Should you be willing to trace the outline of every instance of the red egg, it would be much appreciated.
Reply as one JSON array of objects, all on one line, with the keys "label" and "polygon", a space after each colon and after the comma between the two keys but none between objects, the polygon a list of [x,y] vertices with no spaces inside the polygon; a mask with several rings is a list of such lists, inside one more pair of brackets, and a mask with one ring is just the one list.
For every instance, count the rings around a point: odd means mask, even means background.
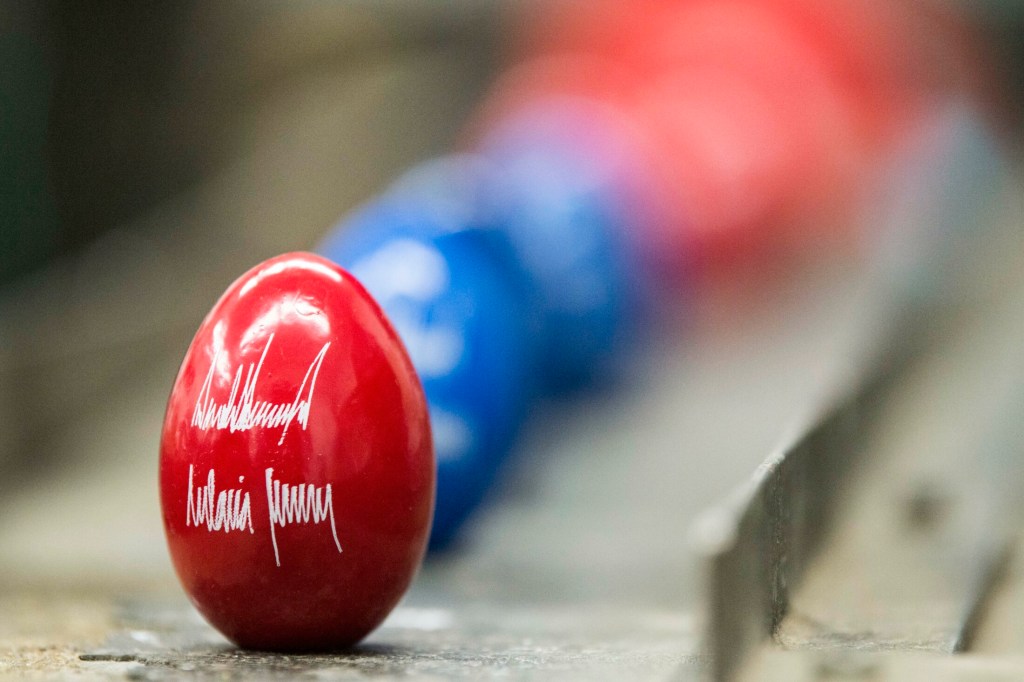
[{"label": "red egg", "polygon": [[170,397],[162,433],[159,474],[164,523],[174,567],[194,606],[223,634],[241,647],[279,651],[332,650],[355,644],[380,624],[406,591],[422,561],[431,521],[435,484],[434,454],[424,394],[406,351],[388,320],[366,290],[344,270],[313,254],[292,253],[263,262],[232,284],[203,322],[185,356]]},{"label": "red egg", "polygon": [[612,61],[588,55],[567,53],[546,56],[516,65],[499,77],[471,119],[464,140],[466,148],[474,148],[493,131],[518,118],[531,121],[549,134],[562,124],[566,138],[575,140],[588,150],[592,161],[600,160],[632,213],[628,237],[638,249],[645,264],[657,268],[659,276],[677,282],[688,277],[689,255],[678,257],[679,248],[669,253],[663,246],[660,238],[690,218],[690,206],[683,201],[674,177],[665,176],[660,140],[653,139],[650,127],[636,117],[633,105],[638,85],[636,74]]}]

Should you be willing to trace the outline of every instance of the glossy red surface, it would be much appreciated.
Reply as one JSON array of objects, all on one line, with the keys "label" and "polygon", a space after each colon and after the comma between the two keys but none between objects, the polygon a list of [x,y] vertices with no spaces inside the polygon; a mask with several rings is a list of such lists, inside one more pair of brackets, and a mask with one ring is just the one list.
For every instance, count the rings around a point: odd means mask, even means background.
[{"label": "glossy red surface", "polygon": [[292,253],[263,262],[232,284],[202,323],[184,359],[170,397],[162,435],[159,473],[164,523],[174,567],[194,605],[217,629],[240,646],[268,650],[332,650],[354,644],[379,625],[405,592],[422,560],[430,527],[435,487],[434,453],[424,395],[407,353],[377,304],[347,272],[314,254]]}]

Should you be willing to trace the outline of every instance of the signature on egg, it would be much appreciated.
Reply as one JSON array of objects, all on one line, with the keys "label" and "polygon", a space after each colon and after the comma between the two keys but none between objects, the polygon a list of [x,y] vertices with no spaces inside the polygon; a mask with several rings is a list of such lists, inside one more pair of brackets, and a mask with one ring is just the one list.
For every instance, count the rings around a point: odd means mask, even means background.
[{"label": "signature on egg", "polygon": [[[265,468],[266,499],[269,516],[269,530],[277,567],[282,566],[278,544],[278,531],[290,525],[316,525],[329,522],[334,543],[339,553],[343,552],[335,523],[331,483],[321,486],[305,483],[286,483],[274,478],[274,468]],[[194,485],[194,465],[189,465],[186,517],[186,526],[205,527],[208,532],[247,531],[253,535],[251,494],[243,488],[232,488],[217,490],[215,469],[211,468],[204,484]],[[238,483],[244,485],[245,477],[239,476]]]},{"label": "signature on egg", "polygon": [[[223,489],[218,493],[216,486],[216,475],[214,469],[210,469],[205,485],[193,486],[193,466],[190,464],[186,516],[186,526],[205,526],[209,532],[221,531],[226,532],[247,530],[254,534],[251,515],[251,502],[249,493],[239,488]],[[240,476],[237,482],[244,483],[244,476]]]},{"label": "signature on egg", "polygon": [[315,486],[311,484],[287,484],[273,478],[273,469],[268,467],[265,471],[266,490],[269,513],[270,531],[277,567],[281,566],[275,527],[283,528],[290,524],[318,524],[329,520],[334,542],[340,554],[342,549],[337,532],[334,516],[331,483],[324,486]]},{"label": "signature on egg", "polygon": [[196,402],[191,425],[205,431],[211,429],[217,430],[246,431],[256,428],[282,428],[278,445],[282,444],[292,423],[296,421],[306,430],[316,382],[324,358],[331,344],[326,342],[310,364],[297,390],[294,400],[290,402],[274,403],[256,399],[257,386],[265,358],[274,338],[271,334],[258,362],[250,363],[243,384],[242,379],[243,366],[238,367],[226,402],[218,402],[211,395],[214,374],[221,356],[220,351],[215,355]]}]

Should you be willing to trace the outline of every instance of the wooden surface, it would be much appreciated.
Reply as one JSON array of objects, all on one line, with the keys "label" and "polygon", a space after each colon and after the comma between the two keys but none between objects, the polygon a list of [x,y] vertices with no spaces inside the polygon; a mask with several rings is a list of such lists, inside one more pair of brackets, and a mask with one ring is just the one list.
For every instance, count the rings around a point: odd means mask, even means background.
[{"label": "wooden surface", "polygon": [[1024,269],[1024,231],[1020,230],[1020,213],[1014,212],[1003,257],[988,260],[1007,277],[989,289],[990,295],[953,310],[923,351],[899,372],[875,413],[852,437],[863,451],[836,495],[835,523],[813,561],[789,588],[778,611],[785,615],[737,676],[740,680],[868,679],[877,680],[932,679],[983,680],[1018,679],[1023,672],[1019,617],[1021,582],[1018,536],[1024,524],[1024,433],[1020,412],[1024,407]]},{"label": "wooden surface", "polygon": [[791,283],[791,290],[744,303],[745,315],[727,314],[719,307],[689,313],[659,330],[627,383],[605,393],[544,407],[527,430],[521,453],[504,474],[504,485],[457,552],[430,559],[405,603],[388,623],[352,654],[319,658],[262,656],[235,651],[192,612],[171,575],[162,535],[155,488],[156,438],[175,357],[169,356],[113,390],[54,439],[73,458],[4,498],[0,562],[6,618],[0,633],[0,672],[76,672],[84,675],[162,677],[187,668],[228,677],[305,671],[318,676],[408,675],[418,679],[496,677],[610,679],[663,679],[682,669],[697,674],[696,572],[687,529],[697,512],[730,490],[780,438],[792,416],[806,411],[844,367],[863,309],[859,288],[825,278]]},{"label": "wooden surface", "polygon": [[[724,498],[821,405],[853,367],[877,309],[876,294],[858,274],[833,265],[752,293],[721,292],[671,316],[653,335],[627,378],[608,391],[539,407],[494,497],[455,552],[429,560],[408,597],[384,626],[354,651],[322,656],[271,656],[235,650],[195,614],[176,583],[164,545],[156,492],[156,447],[167,393],[188,339],[209,306],[234,276],[256,261],[280,251],[311,247],[328,224],[411,162],[447,148],[476,93],[464,85],[482,77],[472,49],[446,44],[371,62],[356,71],[298,67],[289,55],[267,59],[270,87],[248,104],[201,180],[104,237],[94,248],[0,294],[0,656],[0,677],[165,679],[190,672],[218,678],[270,677],[460,679],[691,679],[701,674],[701,580],[689,529],[702,510]],[[1024,666],[1016,622],[1024,572],[1017,561],[995,579],[969,655],[944,654],[986,571],[986,557],[952,511],[938,479],[961,493],[963,418],[978,438],[987,439],[988,404],[1015,409],[1011,393],[988,393],[1013,377],[983,366],[1013,345],[977,350],[968,329],[960,355],[942,356],[920,374],[938,390],[908,387],[879,447],[890,454],[874,460],[842,512],[846,519],[794,595],[793,609],[750,672],[754,679],[1018,679]],[[986,400],[960,410],[958,386],[980,391]],[[300,18],[331,34],[311,4]],[[325,38],[308,46],[313,54],[331,53],[332,41]],[[1024,338],[1009,316],[1003,341]],[[261,64],[260,51],[241,55]]]},{"label": "wooden surface", "polygon": [[[877,307],[875,291],[854,272],[829,267],[743,298],[725,291],[657,328],[627,379],[607,391],[541,407],[527,428],[519,455],[503,474],[503,485],[456,552],[430,559],[406,600],[383,627],[352,652],[314,657],[270,656],[237,651],[201,621],[188,604],[169,569],[157,504],[155,451],[167,393],[181,350],[168,342],[74,409],[39,443],[47,465],[6,483],[0,532],[0,676],[22,676],[163,679],[189,671],[212,677],[357,677],[568,679],[692,679],[701,674],[701,582],[689,535],[693,520],[708,506],[726,497],[853,369]],[[770,672],[751,679],[819,679],[872,671],[927,671],[938,662],[913,656],[912,624],[923,614],[935,624],[954,617],[972,561],[956,563],[960,546],[928,548],[946,535],[898,547],[899,563],[872,545],[872,527],[899,544],[909,518],[943,508],[919,493],[898,467],[907,462],[917,479],[918,458],[880,459],[877,509],[870,496],[852,504],[852,532],[837,537],[794,600],[797,607],[761,660]],[[947,402],[941,431],[922,430],[931,409],[909,387],[902,409],[893,411],[892,453],[913,454],[917,446],[900,445],[901,423],[925,435],[957,434],[958,402]],[[971,350],[996,366],[973,391],[1003,386],[1013,377],[998,372],[997,354],[964,340],[963,355],[936,359],[931,381],[968,380]],[[915,581],[916,591],[902,591],[883,570],[927,566],[934,559],[954,568],[952,582]],[[863,662],[848,652],[858,635],[899,655]],[[907,599],[907,608],[888,611],[890,629],[884,638],[869,629],[896,599]],[[1012,355],[1017,319],[1007,315],[1000,348]],[[915,611],[915,596],[938,593],[951,599],[926,603],[945,611]],[[922,462],[956,463],[954,450],[944,449]],[[1014,659],[984,657],[985,668],[1005,669]],[[956,398],[955,382],[936,394]],[[868,589],[860,576],[883,580]],[[872,598],[879,584],[890,598]]]}]

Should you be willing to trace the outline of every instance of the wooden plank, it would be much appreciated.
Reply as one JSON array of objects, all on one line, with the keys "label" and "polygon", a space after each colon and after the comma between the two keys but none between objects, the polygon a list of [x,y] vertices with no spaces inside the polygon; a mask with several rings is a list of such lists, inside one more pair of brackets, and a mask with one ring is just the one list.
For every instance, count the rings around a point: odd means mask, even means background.
[{"label": "wooden plank", "polygon": [[1024,491],[1024,432],[1019,417],[1024,368],[1018,341],[1024,337],[1024,287],[1020,284],[1001,300],[966,318],[943,342],[912,365],[884,401],[885,408],[866,432],[857,433],[866,453],[861,465],[850,473],[845,495],[838,501],[835,526],[784,605],[785,614],[752,661],[737,671],[740,679],[763,679],[776,673],[778,649],[805,654],[805,662],[857,652],[929,652],[948,655],[968,649],[977,627],[985,628],[985,611],[1017,526],[1019,502]]}]

